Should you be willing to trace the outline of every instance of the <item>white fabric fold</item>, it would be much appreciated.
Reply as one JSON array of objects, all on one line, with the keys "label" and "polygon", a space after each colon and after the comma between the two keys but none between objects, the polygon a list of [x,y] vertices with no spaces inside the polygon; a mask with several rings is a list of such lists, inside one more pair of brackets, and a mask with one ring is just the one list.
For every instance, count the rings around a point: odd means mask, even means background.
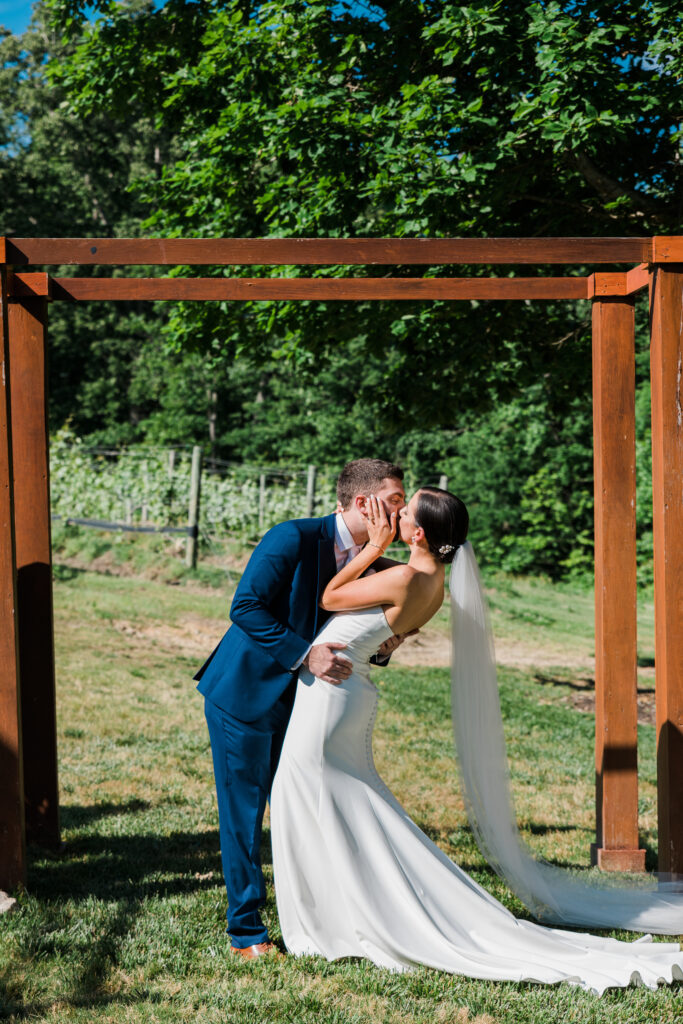
[{"label": "white fabric fold", "polygon": [[536,859],[524,844],[518,830],[511,791],[506,748],[498,692],[495,657],[486,599],[472,545],[468,542],[457,551],[450,574],[452,638],[452,710],[455,741],[469,821],[482,854],[537,919],[548,924],[623,929],[673,935],[683,934],[683,883],[652,875],[618,877],[573,872]]}]

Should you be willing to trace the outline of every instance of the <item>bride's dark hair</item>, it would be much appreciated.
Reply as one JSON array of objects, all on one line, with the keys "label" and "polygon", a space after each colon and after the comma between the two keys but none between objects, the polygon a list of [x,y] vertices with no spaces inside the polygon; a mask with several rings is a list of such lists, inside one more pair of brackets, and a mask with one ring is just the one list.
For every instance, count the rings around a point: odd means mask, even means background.
[{"label": "bride's dark hair", "polygon": [[465,504],[456,496],[440,488],[430,486],[419,488],[415,521],[423,529],[430,551],[441,563],[451,563],[458,547],[465,542],[468,533],[469,517]]}]

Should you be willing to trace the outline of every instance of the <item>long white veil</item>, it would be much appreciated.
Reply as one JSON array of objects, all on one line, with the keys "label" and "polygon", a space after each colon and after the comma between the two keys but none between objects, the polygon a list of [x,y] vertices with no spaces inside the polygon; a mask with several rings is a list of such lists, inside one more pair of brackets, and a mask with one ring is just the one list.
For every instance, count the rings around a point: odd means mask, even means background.
[{"label": "long white veil", "polygon": [[683,883],[663,881],[650,874],[633,880],[587,876],[540,861],[525,847],[518,830],[509,779],[507,756],[498,693],[494,652],[486,601],[472,545],[468,542],[457,551],[450,574],[452,637],[451,671],[453,726],[469,822],[484,857],[537,919],[547,924],[615,928],[675,935],[683,934]]}]

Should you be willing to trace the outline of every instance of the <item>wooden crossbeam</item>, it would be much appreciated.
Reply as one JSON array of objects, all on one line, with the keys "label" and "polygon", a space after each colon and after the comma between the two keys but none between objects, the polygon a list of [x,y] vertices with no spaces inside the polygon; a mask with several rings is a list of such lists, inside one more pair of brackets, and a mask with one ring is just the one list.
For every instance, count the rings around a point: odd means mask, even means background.
[{"label": "wooden crossbeam", "polygon": [[587,279],[582,277],[545,278],[240,278],[49,278],[44,274],[28,274],[14,273],[11,282],[11,298],[45,297],[50,294],[53,299],[78,301],[99,300],[129,301],[142,300],[258,301],[273,300],[482,300],[584,299],[588,297]]},{"label": "wooden crossbeam", "polygon": [[10,301],[20,299],[35,299],[50,298],[52,293],[52,279],[47,273],[41,272],[22,273],[18,274],[9,271],[7,287]]},{"label": "wooden crossbeam", "polygon": [[678,263],[683,262],[683,236],[654,236],[652,239],[652,247],[651,262],[656,263]]},{"label": "wooden crossbeam", "polygon": [[626,294],[629,295],[649,286],[651,269],[645,262],[626,272]]},{"label": "wooden crossbeam", "polygon": [[620,272],[601,272],[590,275],[587,282],[588,298],[623,296],[628,295],[627,288],[626,273]]},{"label": "wooden crossbeam", "polygon": [[330,238],[254,239],[232,238],[212,239],[12,238],[6,240],[5,262],[12,265],[353,265],[378,264],[394,265],[487,264],[578,264],[651,262],[652,240],[644,237],[589,238]]},{"label": "wooden crossbeam", "polygon": [[648,286],[650,273],[650,266],[646,263],[642,263],[628,272],[596,272],[587,278],[588,297],[592,299],[603,297],[623,297],[628,296]]}]

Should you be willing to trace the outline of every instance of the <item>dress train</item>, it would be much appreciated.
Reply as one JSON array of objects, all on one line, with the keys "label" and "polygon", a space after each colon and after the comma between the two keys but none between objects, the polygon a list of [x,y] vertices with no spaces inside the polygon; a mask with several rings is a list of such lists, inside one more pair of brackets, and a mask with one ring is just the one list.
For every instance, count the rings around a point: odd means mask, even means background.
[{"label": "dress train", "polygon": [[519,920],[455,864],[412,821],[378,775],[372,758],[372,737],[378,694],[369,677],[369,659],[392,631],[381,608],[338,614],[329,619],[317,640],[347,643],[345,653],[353,662],[353,674],[340,685],[331,685],[302,670],[271,798],[271,823],[276,896],[283,937],[288,950],[296,955],[317,954],[331,960],[349,956],[366,957],[379,966],[401,971],[421,964],[474,978],[549,983],[564,981],[601,993],[608,987],[640,983],[654,989],[659,983],[683,979],[683,955],[677,943],[653,943],[648,936],[632,943],[550,928]]}]

